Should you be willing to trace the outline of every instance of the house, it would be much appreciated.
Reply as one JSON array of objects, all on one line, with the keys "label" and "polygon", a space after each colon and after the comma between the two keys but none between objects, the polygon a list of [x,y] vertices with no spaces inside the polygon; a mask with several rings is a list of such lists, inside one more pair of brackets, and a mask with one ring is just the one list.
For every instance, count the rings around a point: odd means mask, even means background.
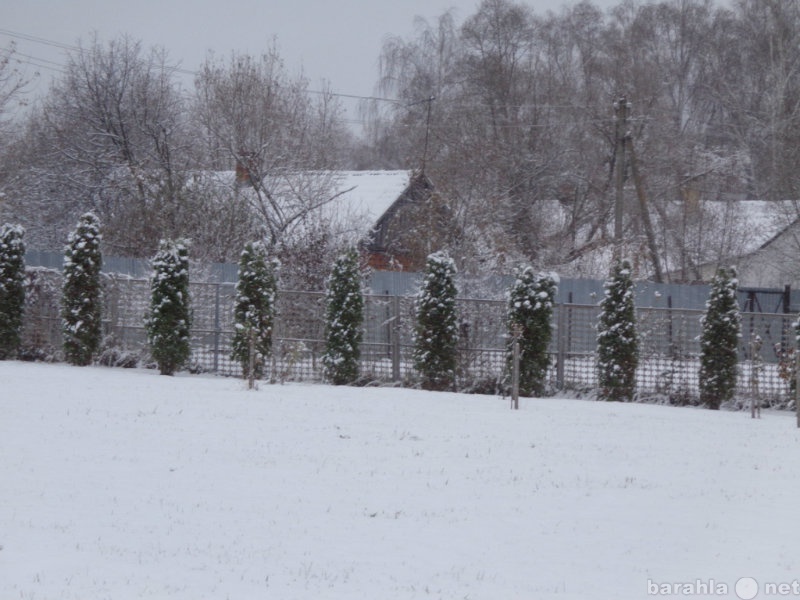
[{"label": "house", "polygon": [[[785,202],[734,199],[730,200],[711,200],[699,203],[686,212],[667,212],[665,222],[660,214],[655,214],[653,219],[665,282],[692,283],[709,282],[720,267],[737,266],[739,285],[745,287],[782,288],[786,285],[796,286],[800,281],[800,224],[797,220],[798,211],[793,202]],[[596,238],[569,254],[565,263],[558,268],[559,273],[568,277],[602,278],[607,276],[614,254],[613,239]],[[632,262],[637,278],[646,279],[652,276],[652,268],[644,235],[631,234],[624,239],[620,253]]]},{"label": "house", "polygon": [[327,218],[335,223],[340,230],[348,228],[358,233],[359,246],[369,266],[375,270],[421,271],[428,255],[442,246],[452,230],[451,215],[434,188],[433,182],[423,173],[404,171],[345,171],[337,173],[337,189],[342,192],[324,209]]},{"label": "house", "polygon": [[243,154],[234,171],[205,174],[203,186],[216,186],[219,197],[224,197],[233,186],[237,197],[250,197],[252,205],[264,213],[276,212],[277,219],[284,219],[288,225],[282,232],[297,239],[303,239],[322,229],[327,229],[339,243],[358,244],[370,267],[376,270],[418,271],[423,269],[428,254],[441,248],[453,230],[451,214],[434,188],[432,181],[425,173],[403,170],[323,171],[286,172],[265,178],[261,191],[254,192],[253,168],[249,157]]},{"label": "house", "polygon": [[369,236],[362,244],[362,249],[366,253],[368,263],[374,270],[392,270],[419,271],[423,270],[427,256],[432,252],[438,250],[447,235],[448,230],[449,212],[435,192],[431,180],[423,173],[414,173],[410,178],[405,188],[375,222]]},{"label": "house", "polygon": [[720,267],[735,266],[739,288],[783,289],[786,285],[792,288],[800,288],[800,221],[797,202],[791,201],[737,200],[728,202],[707,202],[704,207],[712,218],[706,232],[707,239],[703,258],[688,273],[674,268],[669,275],[671,281],[711,281]]},{"label": "house", "polygon": [[[754,249],[738,257],[732,262],[737,268],[737,276],[741,286],[768,288],[782,287],[787,285],[793,288],[800,288],[800,219],[795,219]],[[708,276],[712,275],[713,268],[709,268],[704,275]]]}]

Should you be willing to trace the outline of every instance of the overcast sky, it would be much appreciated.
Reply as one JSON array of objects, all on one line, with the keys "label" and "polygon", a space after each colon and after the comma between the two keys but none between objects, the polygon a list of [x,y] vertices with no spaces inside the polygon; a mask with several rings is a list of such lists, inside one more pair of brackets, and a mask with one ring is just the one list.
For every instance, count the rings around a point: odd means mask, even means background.
[{"label": "overcast sky", "polygon": [[[377,77],[377,59],[386,36],[408,37],[412,33],[415,15],[432,20],[452,7],[459,23],[476,11],[481,0],[81,0],[0,0],[0,46],[5,47],[14,39],[21,59],[40,65],[22,64],[31,73],[39,71],[37,90],[45,90],[58,65],[64,63],[63,48],[45,42],[73,45],[80,39],[86,41],[95,30],[103,41],[126,33],[148,46],[164,46],[172,60],[188,70],[196,70],[210,49],[225,56],[233,50],[258,55],[274,40],[290,72],[297,73],[303,69],[314,90],[327,80],[334,91],[345,94],[372,95]],[[558,0],[526,0],[538,14],[560,9],[563,4],[575,4]],[[594,4],[604,9],[618,4],[620,0],[594,0]]]}]

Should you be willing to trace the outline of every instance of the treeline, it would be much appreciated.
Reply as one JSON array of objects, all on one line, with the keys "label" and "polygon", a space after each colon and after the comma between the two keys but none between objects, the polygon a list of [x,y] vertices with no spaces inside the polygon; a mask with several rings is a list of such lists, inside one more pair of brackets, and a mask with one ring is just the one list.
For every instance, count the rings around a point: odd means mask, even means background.
[{"label": "treeline", "polygon": [[[5,132],[0,150],[0,218],[25,225],[31,247],[59,250],[72,223],[89,209],[105,223],[104,245],[113,255],[152,257],[161,238],[191,238],[194,259],[233,262],[247,242],[260,238],[297,276],[298,284],[321,290],[320,256],[331,260],[350,239],[315,211],[336,195],[330,170],[345,168],[424,169],[436,186],[436,197],[448,210],[429,210],[429,219],[447,219],[446,227],[409,223],[420,232],[448,231],[433,247],[447,248],[463,271],[508,271],[523,262],[569,275],[608,275],[607,250],[615,238],[615,204],[622,197],[621,237],[640,277],[660,271],[673,281],[699,279],[703,263],[725,264],[745,247],[750,228],[735,199],[789,200],[797,197],[800,173],[800,4],[791,0],[735,0],[726,6],[709,0],[623,1],[606,12],[587,0],[544,15],[511,0],[485,0],[460,23],[450,12],[431,22],[417,21],[413,36],[388,39],[381,54],[376,94],[396,102],[364,101],[364,136],[355,137],[334,94],[311,92],[307,81],[288,74],[275,47],[259,55],[209,56],[195,78],[193,90],[181,90],[166,53],[125,37],[105,42],[94,37],[70,55],[63,74],[17,128]],[[0,87],[19,95],[13,80],[0,76]],[[797,210],[777,214],[776,218],[794,220]],[[238,184],[218,174],[237,172]],[[639,184],[635,191],[633,166],[638,166]],[[0,74],[8,75],[8,63],[0,62]]]},{"label": "treeline", "polygon": [[[607,276],[608,260],[599,273],[588,260],[613,239],[618,176],[622,177],[624,252],[638,263],[638,275],[655,273],[651,245],[663,271],[674,281],[701,279],[699,264],[723,264],[740,253],[754,227],[732,199],[785,200],[797,198],[800,172],[800,4],[791,0],[735,0],[724,5],[705,0],[623,1],[606,13],[587,0],[547,14],[536,14],[522,2],[486,0],[460,24],[448,12],[433,22],[418,21],[415,36],[388,40],[381,56],[380,94],[401,99],[402,105],[373,107],[381,115],[370,130],[369,147],[384,165],[423,164],[452,206],[462,236],[460,256],[469,257],[474,265],[502,267],[523,257],[569,276],[583,256],[586,275]],[[635,192],[631,151],[637,157],[644,201]],[[794,206],[774,217],[790,221],[798,216]],[[647,219],[652,226],[652,240],[647,240]],[[616,109],[625,101],[626,115]],[[621,138],[628,142],[622,154]]]}]

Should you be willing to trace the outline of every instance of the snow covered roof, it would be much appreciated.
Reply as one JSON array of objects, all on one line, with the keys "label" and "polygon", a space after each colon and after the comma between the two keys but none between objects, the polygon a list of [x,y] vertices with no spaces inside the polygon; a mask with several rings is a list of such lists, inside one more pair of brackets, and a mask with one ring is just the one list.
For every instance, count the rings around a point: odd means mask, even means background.
[{"label": "snow covered roof", "polygon": [[336,172],[337,190],[345,192],[330,204],[338,213],[342,213],[356,217],[362,217],[371,224],[375,224],[378,220],[400,196],[410,182],[410,172],[403,170],[391,171],[346,171]]},{"label": "snow covered roof", "polygon": [[[797,203],[790,201],[737,200],[726,201],[711,200],[702,203],[703,233],[703,253],[694,258],[701,258],[699,267],[708,264],[713,274],[719,262],[735,262],[742,257],[749,256],[777,239],[797,217]],[[605,277],[612,261],[612,240],[598,240],[594,243],[587,243],[585,249],[561,267],[563,275],[576,277]],[[665,241],[660,233],[658,242],[661,247],[666,246],[666,255],[662,267],[671,272],[677,270],[675,253],[679,247],[671,240]],[[641,262],[639,258],[644,256],[642,242],[638,240],[633,248],[627,247],[623,250],[636,264]],[[656,231],[664,231],[658,214],[651,215],[656,225]],[[649,268],[646,259],[642,266]]]},{"label": "snow covered roof", "polygon": [[738,211],[741,221],[746,227],[746,234],[742,236],[742,254],[748,254],[757,250],[769,242],[782,232],[795,217],[791,216],[794,212],[794,202],[789,201],[783,202],[752,200],[742,200],[737,202]]},{"label": "snow covered roof", "polygon": [[[409,184],[411,172],[404,170],[386,170],[307,172],[298,174],[298,179],[306,178],[323,188],[325,196],[336,196],[331,202],[323,205],[320,212],[323,217],[364,229],[365,234],[401,195]],[[230,189],[234,184],[236,174],[232,171],[202,172],[206,184],[213,183],[225,190]],[[280,195],[291,200],[295,191],[287,182],[289,178],[281,178],[273,183]],[[333,189],[327,186],[333,181]]]}]

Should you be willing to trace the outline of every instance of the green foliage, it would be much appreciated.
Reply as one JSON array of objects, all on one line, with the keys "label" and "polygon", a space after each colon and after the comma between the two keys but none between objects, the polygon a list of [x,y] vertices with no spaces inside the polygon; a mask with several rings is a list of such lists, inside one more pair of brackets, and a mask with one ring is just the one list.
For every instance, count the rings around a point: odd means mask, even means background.
[{"label": "green foliage", "polygon": [[326,376],[333,384],[340,385],[354,383],[358,378],[359,372],[360,345],[363,337],[364,303],[358,251],[351,249],[336,260],[328,282],[326,301],[326,350],[322,359]]},{"label": "green foliage", "polygon": [[507,321],[509,329],[508,364],[511,370],[513,334],[516,327],[519,337],[519,392],[521,396],[543,396],[545,391],[547,371],[550,363],[548,348],[552,335],[551,323],[558,279],[554,274],[536,274],[530,266],[517,271],[516,280],[508,295]]},{"label": "green foliage", "polygon": [[190,331],[192,319],[189,292],[189,271],[188,248],[184,241],[162,240],[158,251],[153,260],[153,275],[151,279],[151,305],[145,323],[152,355],[158,365],[160,373],[164,375],[172,375],[189,361],[190,354]]},{"label": "green foliage", "polygon": [[414,344],[413,359],[415,367],[422,376],[422,384],[425,389],[434,390],[450,389],[454,386],[458,359],[458,327],[456,307],[457,290],[455,284],[456,267],[453,261],[444,251],[428,255],[423,282],[416,298],[416,325],[414,335]]},{"label": "green foliage", "polygon": [[613,264],[611,276],[605,283],[605,295],[600,305],[601,311],[597,328],[597,363],[599,386],[599,398],[610,401],[631,401],[634,397],[636,384],[635,377],[638,364],[638,340],[636,325],[631,263],[625,259]]},{"label": "green foliage", "polygon": [[271,355],[277,285],[277,278],[276,274],[279,264],[277,260],[269,260],[266,248],[261,242],[253,242],[246,245],[240,257],[239,266],[239,276],[236,287],[234,314],[235,329],[232,344],[232,358],[241,364],[244,377],[250,377],[250,346],[252,337],[254,351],[253,364],[253,377],[259,379],[264,376],[266,359]]},{"label": "green foliage", "polygon": [[738,355],[738,343],[740,336],[740,314],[737,296],[737,286],[736,271],[732,268],[720,268],[712,281],[710,294],[706,306],[706,313],[702,319],[700,370],[699,374],[700,400],[711,409],[719,409],[722,403],[732,399],[736,386]]},{"label": "green foliage", "polygon": [[62,323],[63,348],[67,362],[74,365],[83,366],[91,364],[94,355],[99,348],[102,337],[102,289],[100,274],[102,265],[100,224],[98,218],[92,213],[87,213],[80,217],[76,230],[70,235],[64,258],[61,319]]},{"label": "green foliage", "polygon": [[24,229],[18,225],[4,224],[0,229],[0,361],[15,357],[20,345],[24,311],[25,294]]}]

